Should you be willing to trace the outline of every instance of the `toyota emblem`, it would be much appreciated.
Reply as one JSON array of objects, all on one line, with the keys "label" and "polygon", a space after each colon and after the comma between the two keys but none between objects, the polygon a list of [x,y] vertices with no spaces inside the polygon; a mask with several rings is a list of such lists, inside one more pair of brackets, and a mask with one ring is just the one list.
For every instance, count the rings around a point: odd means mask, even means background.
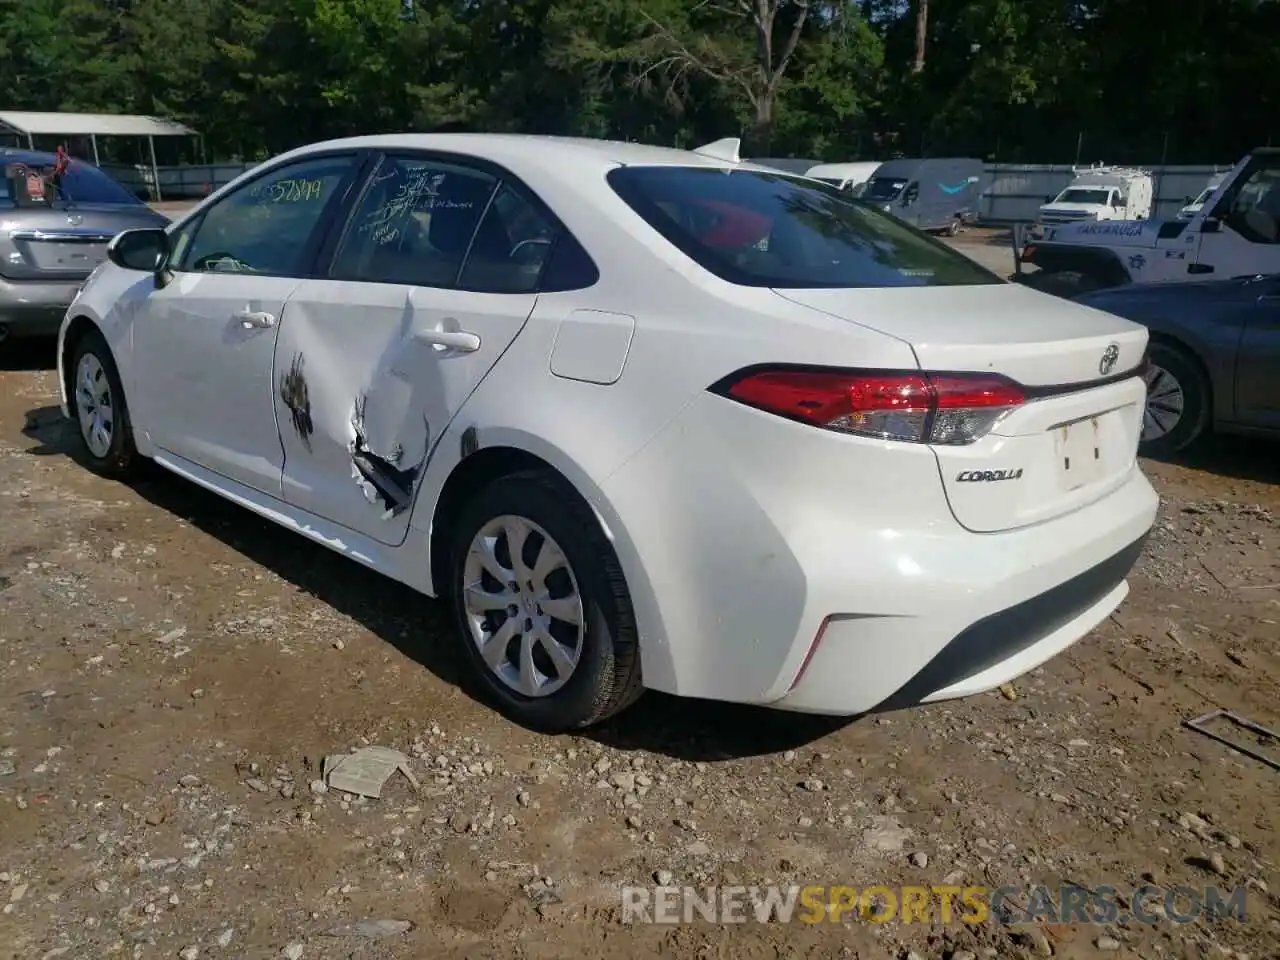
[{"label": "toyota emblem", "polygon": [[1108,345],[1105,349],[1098,366],[1099,372],[1103,377],[1110,374],[1115,367],[1119,359],[1119,348],[1117,344],[1113,343]]},{"label": "toyota emblem", "polygon": [[83,222],[83,217],[78,214],[69,214],[66,219],[68,224],[72,226],[80,226]]}]

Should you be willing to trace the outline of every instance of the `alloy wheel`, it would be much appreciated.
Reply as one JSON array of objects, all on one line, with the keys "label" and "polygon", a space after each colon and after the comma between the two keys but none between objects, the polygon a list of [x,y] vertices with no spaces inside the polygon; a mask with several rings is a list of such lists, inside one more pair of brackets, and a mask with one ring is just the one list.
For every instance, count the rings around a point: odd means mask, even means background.
[{"label": "alloy wheel", "polygon": [[1176,428],[1183,415],[1185,403],[1184,387],[1174,375],[1162,367],[1152,364],[1146,373],[1147,393],[1141,441],[1147,443],[1163,438]]},{"label": "alloy wheel", "polygon": [[463,604],[471,638],[489,670],[509,689],[528,698],[548,697],[563,688],[573,675],[582,655],[585,615],[577,578],[559,544],[538,524],[516,515],[502,515],[489,520],[473,537],[463,564]]}]

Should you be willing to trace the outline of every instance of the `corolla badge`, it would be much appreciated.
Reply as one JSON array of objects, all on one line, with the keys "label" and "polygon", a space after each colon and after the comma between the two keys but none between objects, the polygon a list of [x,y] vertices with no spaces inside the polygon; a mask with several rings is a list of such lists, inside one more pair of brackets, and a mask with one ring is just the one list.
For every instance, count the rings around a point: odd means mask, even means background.
[{"label": "corolla badge", "polygon": [[1098,367],[1099,373],[1103,376],[1110,374],[1115,367],[1119,359],[1119,348],[1117,344],[1111,343],[1106,347],[1100,360]]}]

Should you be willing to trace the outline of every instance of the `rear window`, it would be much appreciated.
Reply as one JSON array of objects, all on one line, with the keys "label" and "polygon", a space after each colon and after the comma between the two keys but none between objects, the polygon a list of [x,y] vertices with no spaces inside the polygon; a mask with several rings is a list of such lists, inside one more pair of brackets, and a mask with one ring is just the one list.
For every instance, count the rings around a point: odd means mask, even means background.
[{"label": "rear window", "polygon": [[[53,165],[34,165],[23,163],[18,165],[43,175],[47,185],[45,194],[50,200],[76,203],[124,205],[141,205],[141,201],[135,195],[97,167],[72,160],[55,188],[52,182]],[[0,176],[0,207],[13,208],[15,180],[7,176]]]},{"label": "rear window", "polygon": [[791,288],[883,287],[993,284],[1004,281],[958,252],[826,184],[760,171],[673,167],[622,167],[608,173],[608,181],[621,198],[672,244],[711,273],[738,285]]}]

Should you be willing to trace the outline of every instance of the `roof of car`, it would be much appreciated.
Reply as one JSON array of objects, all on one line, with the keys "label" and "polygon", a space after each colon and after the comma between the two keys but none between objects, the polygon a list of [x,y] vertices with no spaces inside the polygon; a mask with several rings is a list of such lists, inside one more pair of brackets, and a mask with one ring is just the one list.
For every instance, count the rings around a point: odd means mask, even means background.
[{"label": "roof of car", "polygon": [[26,150],[20,150],[0,147],[0,163],[7,164],[18,163],[30,165],[53,165],[57,159],[54,153]]},{"label": "roof of car", "polygon": [[514,158],[538,164],[555,163],[571,160],[605,168],[621,165],[669,165],[770,170],[770,168],[744,160],[738,164],[686,150],[634,143],[587,138],[497,133],[448,133],[420,134],[407,133],[357,137],[314,144],[298,149],[297,154],[336,148],[410,149],[459,152],[496,161],[507,161]]}]

